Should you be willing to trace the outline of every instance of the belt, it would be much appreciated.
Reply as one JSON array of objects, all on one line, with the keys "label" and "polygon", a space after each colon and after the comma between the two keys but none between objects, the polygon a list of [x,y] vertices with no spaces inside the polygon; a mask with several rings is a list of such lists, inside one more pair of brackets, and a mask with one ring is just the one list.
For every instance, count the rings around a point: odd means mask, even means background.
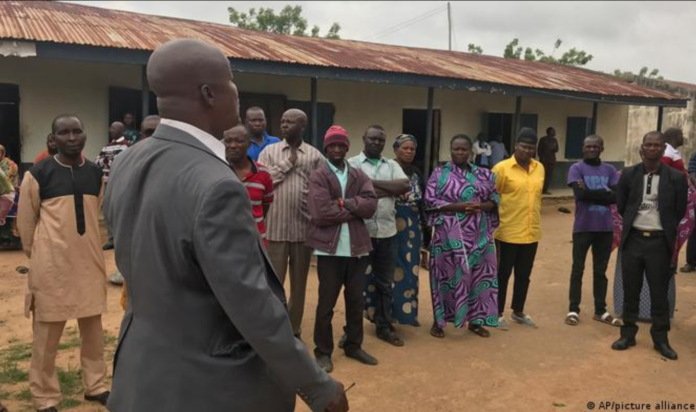
[{"label": "belt", "polygon": [[648,231],[636,229],[634,229],[630,232],[638,236],[647,238],[651,238],[664,237],[664,231]]}]

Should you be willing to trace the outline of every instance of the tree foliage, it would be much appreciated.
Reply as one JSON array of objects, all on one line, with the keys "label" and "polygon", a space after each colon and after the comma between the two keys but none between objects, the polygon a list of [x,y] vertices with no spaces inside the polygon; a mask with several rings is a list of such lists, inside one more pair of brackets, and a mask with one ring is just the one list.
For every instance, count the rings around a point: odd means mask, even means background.
[{"label": "tree foliage", "polygon": [[472,43],[468,44],[468,52],[474,54],[482,54],[483,52],[483,50],[481,46],[480,46]]},{"label": "tree foliage", "polygon": [[664,77],[659,74],[659,69],[654,69],[650,70],[647,66],[643,66],[637,74],[631,71],[626,71],[624,72],[619,69],[615,69],[613,74],[618,77],[632,80],[636,78],[646,78],[653,79],[664,80]]},{"label": "tree foliage", "polygon": [[562,44],[562,39],[557,39],[555,43],[552,52],[548,54],[539,48],[533,49],[530,47],[522,47],[519,43],[519,39],[516,38],[506,45],[503,56],[504,58],[515,59],[523,59],[529,61],[536,61],[573,66],[584,66],[592,60],[593,56],[585,51],[579,50],[574,47],[566,51],[559,57],[555,56]]},{"label": "tree foliage", "polygon": [[[302,7],[298,5],[293,6],[287,5],[277,14],[273,8],[250,8],[248,12],[242,12],[238,11],[233,7],[228,7],[229,21],[234,25],[240,28],[249,30],[264,31],[281,34],[289,34],[299,36],[306,36],[308,27],[307,19],[302,16]],[[340,39],[339,34],[341,27],[338,23],[334,22],[324,37],[332,39]],[[319,37],[320,28],[315,24],[310,31],[311,37]]]}]

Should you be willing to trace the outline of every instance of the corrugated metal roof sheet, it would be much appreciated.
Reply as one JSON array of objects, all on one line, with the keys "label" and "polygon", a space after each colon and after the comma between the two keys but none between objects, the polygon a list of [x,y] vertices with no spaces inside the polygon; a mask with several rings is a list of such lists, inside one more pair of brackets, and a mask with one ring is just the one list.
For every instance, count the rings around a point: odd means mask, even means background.
[{"label": "corrugated metal roof sheet", "polygon": [[344,40],[333,40],[285,35],[243,30],[227,25],[125,12],[52,1],[1,1],[0,6],[0,39],[11,39],[152,51],[169,40],[179,38],[197,38],[216,44],[231,58],[289,63],[318,66],[422,75],[495,83],[505,85],[555,91],[581,92],[609,96],[623,96],[677,100],[682,98],[667,92],[638,86],[602,73],[572,67],[458,52],[397,46]]}]

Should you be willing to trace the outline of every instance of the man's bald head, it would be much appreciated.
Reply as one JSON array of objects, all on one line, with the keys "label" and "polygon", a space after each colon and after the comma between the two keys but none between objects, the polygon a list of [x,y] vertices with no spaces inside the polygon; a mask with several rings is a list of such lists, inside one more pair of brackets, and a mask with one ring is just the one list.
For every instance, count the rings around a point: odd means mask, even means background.
[{"label": "man's bald head", "polygon": [[308,120],[306,113],[299,109],[290,109],[285,112],[284,111],[283,117],[288,116],[286,117],[297,118],[300,122],[304,122],[304,125],[306,125]]},{"label": "man's bald head", "polygon": [[181,39],[168,42],[154,51],[149,60],[147,68],[147,77],[151,88],[157,96],[158,107],[162,116],[192,124],[221,139],[224,132],[239,123],[238,100],[237,90],[233,83],[229,62],[221,50],[210,44],[196,39]]},{"label": "man's bald head", "polygon": [[307,122],[307,115],[302,110],[296,109],[290,109],[283,113],[281,120],[281,133],[282,137],[290,142],[296,142],[302,139]]},{"label": "man's bald head", "polygon": [[126,129],[125,124],[119,121],[115,121],[110,125],[109,132],[110,138],[113,139],[111,140],[120,138],[124,133]]}]

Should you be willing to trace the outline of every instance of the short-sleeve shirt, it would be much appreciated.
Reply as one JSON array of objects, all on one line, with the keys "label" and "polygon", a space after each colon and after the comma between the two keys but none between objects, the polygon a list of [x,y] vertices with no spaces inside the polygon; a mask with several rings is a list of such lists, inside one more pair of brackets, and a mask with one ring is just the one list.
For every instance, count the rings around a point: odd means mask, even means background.
[{"label": "short-sleeve shirt", "polygon": [[515,155],[495,165],[492,170],[496,178],[496,187],[500,195],[499,212],[500,224],[495,233],[495,239],[503,242],[515,244],[529,244],[538,242],[541,238],[541,207],[542,189],[544,181],[544,166],[539,162],[531,158],[528,172],[516,162]]},{"label": "short-sleeve shirt", "polygon": [[[586,188],[590,190],[607,190],[618,183],[619,176],[615,168],[611,165],[603,162],[596,166],[590,165],[583,161],[579,161],[571,166],[568,175],[567,184],[570,186],[573,182],[583,181]],[[574,233],[587,232],[613,232],[611,208],[608,206],[595,204],[585,201],[576,200],[575,218],[574,227]]]},{"label": "short-sleeve shirt", "polygon": [[[362,171],[372,180],[385,180],[389,181],[394,180],[408,179],[402,168],[396,161],[382,157],[373,163],[362,151],[360,154],[349,159],[348,161],[351,166]],[[395,197],[385,197],[379,199],[377,210],[373,218],[365,220],[366,225],[371,238],[389,238],[397,234],[395,214]]]},{"label": "short-sleeve shirt", "polygon": [[265,166],[250,159],[252,163],[250,173],[245,176],[239,176],[248,192],[252,207],[252,214],[256,224],[259,234],[267,246],[266,233],[266,229],[263,210],[265,205],[270,205],[273,201],[273,185],[271,176],[268,170]]},{"label": "short-sleeve shirt", "polygon": [[668,143],[667,142],[664,154],[661,160],[663,164],[671,167],[681,172],[685,172],[686,170],[683,159],[680,152],[678,150]]}]

